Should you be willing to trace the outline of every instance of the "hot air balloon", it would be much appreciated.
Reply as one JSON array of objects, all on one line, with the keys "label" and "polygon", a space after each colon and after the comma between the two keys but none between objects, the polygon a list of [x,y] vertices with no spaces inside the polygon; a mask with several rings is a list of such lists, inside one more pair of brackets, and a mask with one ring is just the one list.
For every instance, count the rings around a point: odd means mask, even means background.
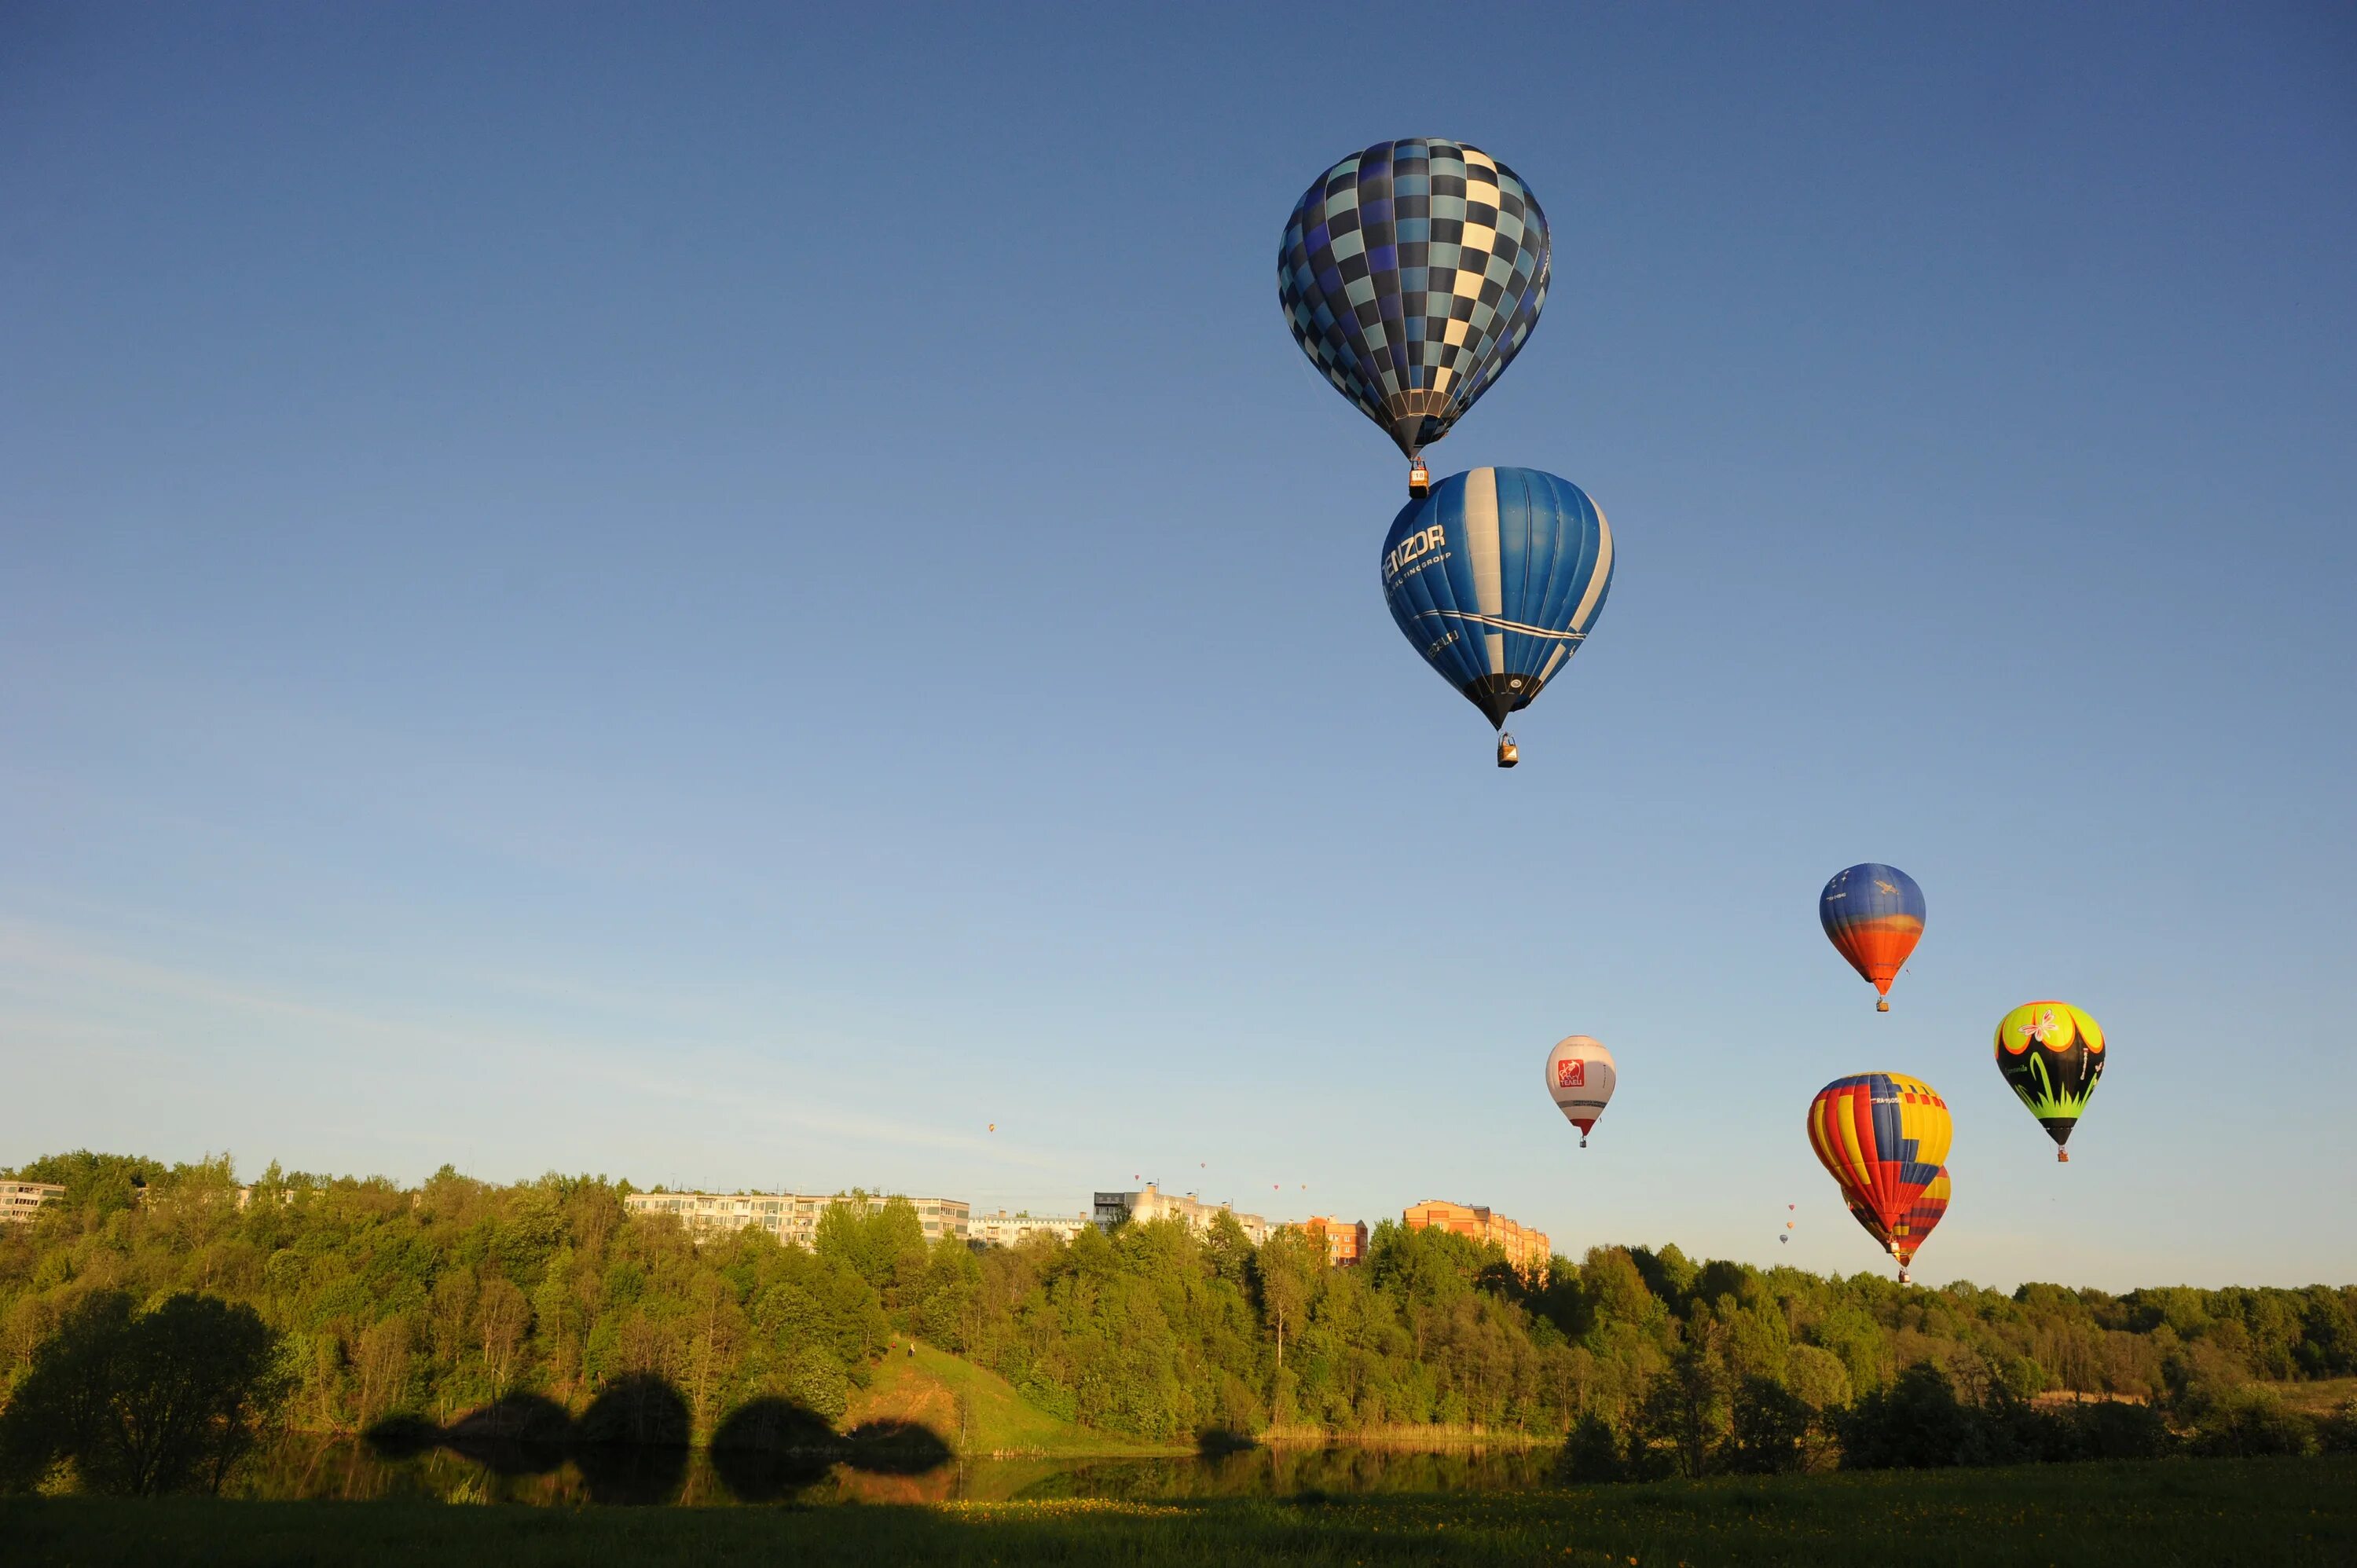
[{"label": "hot air balloon", "polygon": [[[1907,1218],[1945,1159],[1952,1138],[1952,1122],[1943,1100],[1926,1082],[1899,1074],[1871,1073],[1844,1077],[1826,1086],[1812,1101],[1806,1125],[1814,1153],[1843,1190],[1846,1200],[1870,1214],[1887,1236],[1903,1235]],[[1908,1278],[1903,1260],[1900,1278],[1904,1283]]]},{"label": "hot air balloon", "polygon": [[1612,535],[1603,514],[1576,485],[1535,469],[1483,467],[1451,477],[1399,513],[1386,536],[1382,562],[1383,586],[1395,623],[1427,663],[1500,728],[1499,766],[1512,767],[1518,758],[1512,738],[1501,731],[1507,714],[1528,705],[1577,652],[1606,603],[1616,565]]},{"label": "hot air balloon", "polygon": [[1846,1200],[1853,1218],[1900,1262],[1903,1273],[1947,1209],[1950,1193],[1950,1176],[1944,1165],[1939,1168],[1921,1194],[1909,1208],[1901,1232],[1894,1233],[1885,1229],[1879,1220],[1855,1200]]},{"label": "hot air balloon", "polygon": [[1863,863],[1835,874],[1820,896],[1820,920],[1827,937],[1861,976],[1876,986],[1878,995],[1878,1011],[1889,1012],[1888,989],[1920,940],[1924,925],[1925,905],[1921,889],[1913,879],[1897,868],[1876,863]]},{"label": "hot air balloon", "polygon": [[2068,1163],[2067,1143],[2104,1070],[2107,1049],[2102,1027],[2092,1016],[2075,1006],[2057,1001],[2040,1001],[2015,1007],[1997,1026],[1995,1042],[1996,1063],[2018,1096],[2042,1124],[2058,1147],[2058,1162]]},{"label": "hot air balloon", "polygon": [[1612,1097],[1617,1077],[1612,1053],[1594,1038],[1577,1035],[1566,1037],[1550,1049],[1545,1063],[1546,1084],[1555,1105],[1581,1133],[1581,1147],[1587,1147],[1587,1135]]},{"label": "hot air balloon", "polygon": [[1422,468],[1420,448],[1444,436],[1518,353],[1543,308],[1549,280],[1550,241],[1544,214],[1517,175],[1480,150],[1448,141],[1422,139],[1382,143],[1340,160],[1309,187],[1288,219],[1278,259],[1279,298],[1297,342],[1329,381],[1388,435],[1410,460],[1412,489]]}]

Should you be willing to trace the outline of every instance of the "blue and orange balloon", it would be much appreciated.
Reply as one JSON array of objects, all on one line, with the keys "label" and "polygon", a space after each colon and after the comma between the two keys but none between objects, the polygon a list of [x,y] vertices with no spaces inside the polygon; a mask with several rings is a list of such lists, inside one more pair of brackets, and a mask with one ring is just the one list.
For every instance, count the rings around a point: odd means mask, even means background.
[{"label": "blue and orange balloon", "polygon": [[1878,1011],[1889,1012],[1888,991],[1921,937],[1925,919],[1925,903],[1920,886],[1904,871],[1878,863],[1861,863],[1835,874],[1820,896],[1820,921],[1828,939],[1859,974],[1874,985],[1878,994]]}]

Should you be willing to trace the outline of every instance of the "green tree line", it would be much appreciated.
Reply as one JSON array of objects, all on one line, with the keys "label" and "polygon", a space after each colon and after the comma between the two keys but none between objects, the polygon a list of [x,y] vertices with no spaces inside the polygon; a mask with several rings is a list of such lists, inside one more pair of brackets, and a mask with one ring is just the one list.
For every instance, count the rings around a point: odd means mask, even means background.
[{"label": "green tree line", "polygon": [[[907,1202],[828,1209],[808,1250],[751,1230],[694,1240],[673,1221],[626,1214],[627,1183],[555,1176],[504,1187],[443,1170],[420,1186],[267,1170],[243,1203],[227,1157],[188,1165],[80,1153],[38,1159],[15,1174],[69,1188],[32,1223],[0,1227],[0,1399],[11,1398],[79,1304],[105,1293],[146,1311],[191,1294],[248,1309],[273,1333],[284,1420],[301,1431],[357,1432],[398,1415],[446,1422],[512,1394],[532,1393],[578,1412],[618,1379],[652,1375],[680,1391],[699,1438],[750,1401],[781,1399],[834,1421],[898,1335],[913,1335],[998,1371],[1039,1406],[1101,1432],[1157,1441],[1437,1427],[1570,1439],[1566,1461],[1587,1476],[1791,1466],[1889,1449],[1873,1423],[1980,1423],[1937,1463],[2132,1443],[2026,1436],[2041,1393],[2122,1396],[2179,1428],[2222,1421],[2264,1448],[2278,1414],[2257,1384],[2357,1375],[2357,1286],[2098,1291],[2033,1283],[2006,1294],[1961,1283],[1933,1289],[1687,1258],[1675,1247],[1599,1247],[1525,1277],[1463,1236],[1381,1224],[1360,1267],[1333,1268],[1313,1239],[1285,1230],[1254,1248],[1231,1219],[1200,1239],[1172,1221],[980,1251],[952,1240],[929,1246]],[[2333,1441],[2341,1427],[2293,1424],[2290,1446]],[[1935,1383],[1963,1413],[1923,1411]]]}]

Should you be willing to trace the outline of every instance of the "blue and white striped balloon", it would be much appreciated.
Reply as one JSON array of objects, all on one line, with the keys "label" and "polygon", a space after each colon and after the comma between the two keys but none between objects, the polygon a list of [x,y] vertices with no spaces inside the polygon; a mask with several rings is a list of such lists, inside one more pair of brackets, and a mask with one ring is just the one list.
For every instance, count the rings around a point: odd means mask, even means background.
[{"label": "blue and white striped balloon", "polygon": [[1384,542],[1382,572],[1386,600],[1401,630],[1429,665],[1501,728],[1508,714],[1524,708],[1566,665],[1587,637],[1609,596],[1615,564],[1612,534],[1602,513],[1578,487],[1540,470],[1483,467],[1448,478],[1399,512]]}]

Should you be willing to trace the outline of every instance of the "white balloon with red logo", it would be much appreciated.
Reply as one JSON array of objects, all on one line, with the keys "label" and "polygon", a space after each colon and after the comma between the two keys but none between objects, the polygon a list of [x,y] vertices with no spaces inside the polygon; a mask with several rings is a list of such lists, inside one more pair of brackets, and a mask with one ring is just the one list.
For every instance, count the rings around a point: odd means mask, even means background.
[{"label": "white balloon with red logo", "polygon": [[1609,1049],[1591,1036],[1575,1035],[1558,1042],[1547,1055],[1545,1071],[1548,1090],[1558,1109],[1581,1133],[1581,1147],[1612,1096],[1617,1078],[1614,1059]]}]

